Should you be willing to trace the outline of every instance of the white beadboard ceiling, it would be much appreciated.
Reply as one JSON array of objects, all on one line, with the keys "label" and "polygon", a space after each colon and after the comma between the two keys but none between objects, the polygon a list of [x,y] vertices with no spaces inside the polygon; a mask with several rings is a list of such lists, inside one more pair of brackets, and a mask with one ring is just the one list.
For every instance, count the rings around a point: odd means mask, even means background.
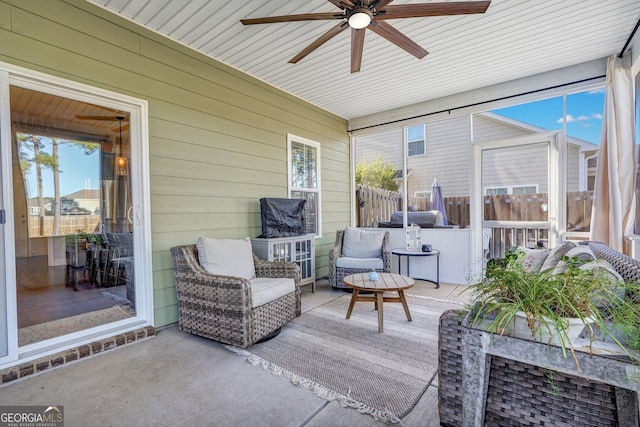
[{"label": "white beadboard ceiling", "polygon": [[[239,19],[316,12],[339,12],[338,8],[326,0],[87,0],[258,78],[344,118],[351,119],[573,65],[619,53],[640,17],[640,3],[636,0],[492,0],[486,14],[388,20],[388,22],[431,53],[421,61],[370,31],[366,32],[362,68],[359,73],[350,74],[350,31],[344,31],[296,64],[288,64],[289,60],[314,40],[334,26],[338,21],[309,21],[243,26]],[[428,0],[395,0],[393,4],[424,3]]]}]

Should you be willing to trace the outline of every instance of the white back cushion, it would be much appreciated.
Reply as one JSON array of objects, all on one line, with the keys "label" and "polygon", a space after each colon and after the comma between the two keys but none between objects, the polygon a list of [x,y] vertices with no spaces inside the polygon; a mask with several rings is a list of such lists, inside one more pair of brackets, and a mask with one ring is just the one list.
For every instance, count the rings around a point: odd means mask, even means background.
[{"label": "white back cushion", "polygon": [[249,280],[255,278],[255,269],[251,244],[249,238],[241,239],[216,239],[200,237],[197,243],[198,256],[200,265],[208,272],[212,274],[239,277]]},{"label": "white back cushion", "polygon": [[364,230],[356,228],[347,227],[344,231],[342,250],[342,256],[357,258],[382,258],[382,247],[384,238],[386,231],[368,230]]}]

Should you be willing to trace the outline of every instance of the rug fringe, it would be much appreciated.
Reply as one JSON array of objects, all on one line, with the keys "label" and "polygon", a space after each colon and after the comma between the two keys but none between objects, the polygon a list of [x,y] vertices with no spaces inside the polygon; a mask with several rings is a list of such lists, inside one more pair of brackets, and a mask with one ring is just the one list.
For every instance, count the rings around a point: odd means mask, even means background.
[{"label": "rug fringe", "polygon": [[350,396],[339,393],[308,378],[301,376],[278,365],[264,359],[244,349],[229,345],[224,345],[226,349],[235,353],[241,356],[247,357],[247,361],[254,366],[258,366],[265,370],[269,370],[273,375],[282,376],[290,380],[291,383],[299,387],[313,391],[317,396],[329,401],[336,401],[344,408],[352,408],[363,414],[371,415],[375,421],[380,421],[386,424],[396,424],[403,425],[400,419],[393,413],[385,409],[378,409],[352,399]]},{"label": "rug fringe", "polygon": [[443,302],[455,304],[457,305],[464,306],[464,303],[459,301],[444,299],[436,298],[428,296],[411,294],[409,293],[404,294],[408,297],[411,297],[421,299],[430,300],[439,302]]}]

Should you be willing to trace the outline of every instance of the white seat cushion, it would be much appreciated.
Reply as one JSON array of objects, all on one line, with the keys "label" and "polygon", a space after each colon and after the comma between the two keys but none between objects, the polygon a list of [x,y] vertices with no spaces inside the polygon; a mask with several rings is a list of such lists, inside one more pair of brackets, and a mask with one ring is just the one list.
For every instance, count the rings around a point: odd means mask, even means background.
[{"label": "white seat cushion", "polygon": [[264,304],[268,303],[288,294],[295,291],[295,282],[293,278],[255,278],[250,280],[251,291],[252,295],[252,308],[258,307]]},{"label": "white seat cushion", "polygon": [[197,243],[198,256],[200,265],[208,272],[212,274],[238,277],[250,280],[256,277],[251,244],[249,238],[241,239],[215,239],[200,237]]},{"label": "white seat cushion", "polygon": [[343,257],[339,257],[336,261],[336,267],[340,268],[361,269],[369,269],[384,270],[384,261],[380,258],[363,258]]},{"label": "white seat cushion", "polygon": [[382,258],[382,246],[386,231],[364,230],[356,228],[348,227],[344,230],[342,249],[342,256],[356,258]]}]

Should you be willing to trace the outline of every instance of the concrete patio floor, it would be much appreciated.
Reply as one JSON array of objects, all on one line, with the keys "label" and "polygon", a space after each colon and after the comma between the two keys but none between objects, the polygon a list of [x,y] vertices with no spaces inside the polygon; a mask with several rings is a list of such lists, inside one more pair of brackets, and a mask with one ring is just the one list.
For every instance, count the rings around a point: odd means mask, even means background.
[{"label": "concrete patio floor", "polygon": [[[327,402],[310,391],[296,387],[284,378],[250,365],[245,359],[227,350],[219,343],[182,332],[173,325],[158,330],[156,337],[8,384],[0,388],[0,402],[4,405],[64,405],[65,427],[98,425],[105,426],[279,426],[382,426],[369,415],[360,414],[356,410],[341,408],[337,402]],[[437,407],[437,380],[427,390],[415,408],[402,420],[405,427],[420,426],[439,426]],[[436,290],[431,282],[416,281],[416,286],[407,293],[455,301],[466,301],[467,293],[459,295],[464,286],[443,284]],[[316,293],[311,293],[310,286],[303,287],[302,307],[304,312],[346,294],[342,291],[332,289],[326,280],[318,280]]]}]

